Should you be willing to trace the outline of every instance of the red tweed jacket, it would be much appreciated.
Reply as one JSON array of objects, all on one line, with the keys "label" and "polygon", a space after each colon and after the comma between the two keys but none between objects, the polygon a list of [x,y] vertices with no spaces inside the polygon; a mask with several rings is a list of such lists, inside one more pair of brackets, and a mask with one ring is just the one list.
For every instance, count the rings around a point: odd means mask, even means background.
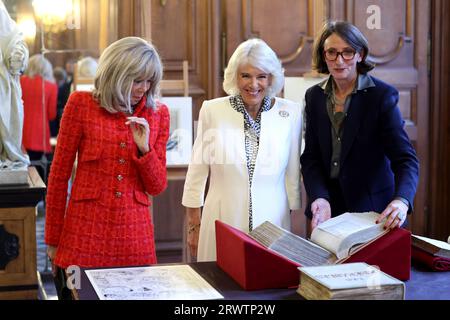
[{"label": "red tweed jacket", "polygon": [[[150,203],[146,193],[153,195],[161,193],[167,187],[166,166],[166,145],[169,133],[170,120],[167,106],[159,103],[156,111],[145,107],[145,97],[137,106],[133,115],[146,118],[150,126],[150,152],[140,157],[129,126],[125,125],[126,115],[122,113],[112,114],[98,104],[89,92],[75,92],[70,97],[63,114],[54,157],[50,171],[46,205],[45,243],[58,248],[54,263],[63,268],[73,265],[89,267],[144,265],[156,263],[153,226],[149,210]],[[67,187],[78,151],[77,168],[71,192],[67,202]]]},{"label": "red tweed jacket", "polygon": [[53,120],[56,118],[57,100],[57,85],[48,81],[44,81],[45,104],[43,108],[42,85],[42,77],[38,76],[31,78],[27,76],[22,76],[20,79],[22,91],[22,97],[24,105],[24,112],[23,135],[22,142],[24,147],[28,150],[38,151],[48,153],[52,151],[50,143],[50,135],[49,120]]}]

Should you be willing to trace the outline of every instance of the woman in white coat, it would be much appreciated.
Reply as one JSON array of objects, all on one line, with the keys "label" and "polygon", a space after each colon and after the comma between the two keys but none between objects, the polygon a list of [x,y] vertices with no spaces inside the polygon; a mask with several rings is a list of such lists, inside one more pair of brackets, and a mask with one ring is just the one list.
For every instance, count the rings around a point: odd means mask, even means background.
[{"label": "woman in white coat", "polygon": [[[187,241],[191,256],[197,256],[197,261],[216,261],[215,220],[220,220],[247,233],[267,220],[286,229],[290,229],[290,210],[300,209],[300,161],[302,116],[300,104],[276,97],[284,85],[284,75],[281,63],[271,48],[261,39],[251,39],[241,43],[233,54],[225,71],[223,87],[228,96],[204,102],[200,111],[197,135],[193,149],[193,154],[185,182],[182,203],[186,208],[187,220]],[[204,200],[205,187],[209,176],[209,186],[205,202]]]}]

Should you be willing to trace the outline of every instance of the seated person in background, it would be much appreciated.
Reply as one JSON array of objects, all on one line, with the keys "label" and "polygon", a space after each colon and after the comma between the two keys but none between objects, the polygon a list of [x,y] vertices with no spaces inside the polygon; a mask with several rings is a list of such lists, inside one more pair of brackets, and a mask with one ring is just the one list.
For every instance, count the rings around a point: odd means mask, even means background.
[{"label": "seated person in background", "polygon": [[318,72],[330,74],[329,78],[307,90],[305,97],[305,114],[306,120],[305,149],[301,157],[302,172],[309,201],[305,213],[310,220],[312,229],[322,222],[345,212],[359,212],[374,211],[381,214],[376,223],[387,217],[384,228],[393,228],[402,226],[412,208],[418,180],[419,165],[416,153],[403,127],[404,123],[398,105],[399,94],[395,88],[367,74],[374,67],[366,59],[369,53],[368,42],[360,31],[348,22],[327,22],[316,40],[313,52],[313,66]]},{"label": "seated person in background", "polygon": [[[24,75],[20,79],[22,90],[22,96],[24,107],[23,145],[32,161],[41,159],[44,155],[48,158],[51,157],[50,132],[49,121],[56,119],[57,92],[58,90],[53,77],[53,69],[51,64],[42,54],[37,54],[30,57],[28,67]],[[42,179],[46,182],[46,178],[43,173],[41,168],[37,167]]]},{"label": "seated person in background", "polygon": [[[155,101],[162,75],[162,64],[155,48],[145,40],[135,37],[126,37],[115,42],[103,51],[95,79],[96,86],[93,92],[73,92],[64,110],[55,153],[50,172],[46,203],[45,241],[48,246],[48,255],[51,260],[58,294],[60,298],[70,298],[70,291],[64,287],[66,283],[65,269],[72,265],[83,267],[111,267],[148,265],[157,263],[155,249],[153,223],[149,210],[150,202],[148,196],[160,194],[167,187],[166,166],[166,144],[168,139],[170,122],[168,107]],[[78,153],[78,163],[70,196],[67,202],[67,188],[75,158]]]},{"label": "seated person in background", "polygon": [[78,61],[77,68],[78,76],[81,77],[90,78],[94,78],[98,67],[98,63],[97,60],[92,57],[87,56],[89,57],[85,57]]},{"label": "seated person in background", "polygon": [[74,90],[81,91],[92,91],[94,88],[94,78],[98,65],[97,60],[91,57],[85,57],[78,61],[77,65],[76,74],[74,78]]},{"label": "seated person in background", "polygon": [[[197,137],[194,144],[192,157],[185,182],[182,203],[187,209],[187,240],[191,255],[197,257],[197,261],[216,261],[215,220],[220,220],[245,232],[251,231],[255,227],[267,220],[285,229],[290,229],[290,210],[300,209],[300,168],[299,164],[302,120],[300,105],[291,101],[276,97],[284,85],[284,76],[282,66],[274,51],[261,39],[251,39],[240,44],[230,59],[224,77],[223,88],[230,96],[205,101],[200,111]],[[205,187],[208,176],[210,180],[208,192],[204,203]]]}]

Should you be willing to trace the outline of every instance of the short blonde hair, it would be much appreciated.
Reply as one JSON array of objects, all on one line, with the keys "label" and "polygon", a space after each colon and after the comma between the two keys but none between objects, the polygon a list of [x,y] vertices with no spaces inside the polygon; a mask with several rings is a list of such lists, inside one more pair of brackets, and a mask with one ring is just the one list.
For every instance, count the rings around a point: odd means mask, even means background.
[{"label": "short blonde hair", "polygon": [[25,72],[25,75],[31,78],[35,77],[36,75],[41,76],[44,80],[49,81],[54,83],[55,81],[53,74],[53,69],[52,65],[49,60],[45,58],[42,54],[36,54],[31,56],[28,62],[28,66]]},{"label": "short blonde hair", "polygon": [[93,91],[93,95],[99,102],[101,106],[112,113],[119,112],[132,113],[132,108],[130,102],[131,91],[134,80],[150,80],[151,84],[149,89],[146,94],[147,98],[146,106],[156,109],[156,103],[155,99],[159,94],[159,83],[162,78],[163,68],[160,58],[154,46],[142,38],[136,37],[126,37],[114,42],[106,48],[100,57],[97,71],[95,77],[95,87]]},{"label": "short blonde hair", "polygon": [[282,89],[284,85],[284,70],[280,61],[274,51],[261,39],[254,38],[241,43],[233,53],[225,70],[224,77],[223,88],[228,95],[236,95],[240,94],[237,83],[239,67],[243,65],[248,64],[265,72],[271,75],[271,83],[268,89],[268,97],[275,97]]}]

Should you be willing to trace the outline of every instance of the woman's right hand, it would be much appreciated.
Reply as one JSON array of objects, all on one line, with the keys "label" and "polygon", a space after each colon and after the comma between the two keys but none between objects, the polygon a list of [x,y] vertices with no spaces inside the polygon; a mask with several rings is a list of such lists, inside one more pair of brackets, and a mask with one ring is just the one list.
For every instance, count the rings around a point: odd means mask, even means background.
[{"label": "woman's right hand", "polygon": [[197,253],[199,237],[200,225],[200,219],[201,212],[200,208],[186,208],[187,222],[187,245],[190,252],[191,257],[197,257]]},{"label": "woman's right hand", "polygon": [[53,276],[56,276],[57,268],[55,264],[54,265],[54,260],[56,255],[57,249],[57,247],[52,246],[48,246],[47,249],[47,254],[50,260],[52,268],[52,272]]}]

